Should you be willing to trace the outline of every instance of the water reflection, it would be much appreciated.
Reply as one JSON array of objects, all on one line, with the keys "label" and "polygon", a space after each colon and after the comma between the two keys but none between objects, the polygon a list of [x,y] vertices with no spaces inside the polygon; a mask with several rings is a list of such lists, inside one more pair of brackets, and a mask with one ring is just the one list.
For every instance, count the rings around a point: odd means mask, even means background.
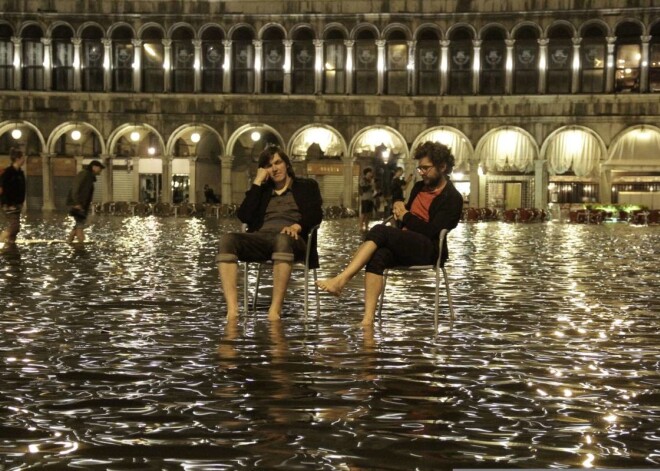
[{"label": "water reflection", "polygon": [[[30,215],[21,236],[42,242],[6,247],[0,253],[0,412],[0,463],[5,466],[157,469],[170,466],[306,469],[442,469],[460,467],[646,467],[658,464],[658,296],[660,277],[657,267],[660,233],[655,227],[543,225],[461,224],[452,234],[449,270],[458,318],[450,331],[444,297],[440,324],[446,329],[433,339],[433,274],[424,275],[416,282],[400,277],[391,279],[382,321],[366,331],[355,327],[362,314],[362,276],[355,277],[341,299],[323,297],[321,319],[302,322],[302,283],[292,283],[282,322],[268,323],[264,309],[227,323],[213,259],[219,234],[239,227],[235,220],[97,217],[88,233],[91,243],[73,246],[59,242],[67,226],[63,216],[43,219]],[[361,240],[354,219],[325,222],[320,237],[321,277],[338,271]]]}]

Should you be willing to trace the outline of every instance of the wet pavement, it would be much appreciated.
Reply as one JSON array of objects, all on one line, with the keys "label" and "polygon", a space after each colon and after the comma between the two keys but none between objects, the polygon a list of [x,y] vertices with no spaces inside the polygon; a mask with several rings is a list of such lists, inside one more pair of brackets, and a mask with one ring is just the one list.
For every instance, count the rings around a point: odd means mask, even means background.
[{"label": "wet pavement", "polygon": [[[445,296],[441,298],[440,334],[434,339],[432,275],[416,279],[392,278],[382,319],[370,333],[355,326],[362,316],[362,274],[354,279],[339,299],[322,295],[322,313],[303,322],[301,282],[292,283],[282,322],[270,323],[266,318],[268,296],[261,296],[257,312],[226,325],[214,258],[219,233],[240,227],[236,220],[96,216],[86,233],[93,242],[78,247],[51,240],[63,240],[68,223],[63,215],[29,214],[20,237],[28,241],[0,254],[0,469],[304,469],[447,469],[463,467],[658,467],[660,462],[660,343],[658,333],[660,278],[660,227],[634,227],[623,223],[599,225],[478,223],[460,225],[450,236],[451,257],[448,267],[457,315],[450,329]],[[320,233],[321,276],[333,274],[344,265],[361,239],[355,219],[326,221]]]}]

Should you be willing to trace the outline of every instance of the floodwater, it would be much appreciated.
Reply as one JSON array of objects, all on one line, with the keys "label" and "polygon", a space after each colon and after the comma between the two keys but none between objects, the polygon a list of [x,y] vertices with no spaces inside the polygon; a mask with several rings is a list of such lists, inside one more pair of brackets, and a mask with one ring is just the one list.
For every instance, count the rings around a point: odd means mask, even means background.
[{"label": "floodwater", "polygon": [[[236,220],[95,216],[86,234],[93,242],[78,247],[58,242],[23,243],[0,254],[0,469],[183,469],[390,470],[507,467],[658,467],[660,462],[660,346],[658,330],[660,279],[660,227],[633,227],[623,223],[599,225],[478,223],[460,225],[450,236],[451,259],[448,267],[457,315],[451,327],[443,295],[439,335],[434,337],[432,277],[392,279],[381,321],[371,332],[355,327],[362,314],[362,274],[355,278],[338,300],[323,294],[319,319],[313,309],[306,324],[302,312],[302,282],[292,283],[282,322],[270,323],[266,318],[268,296],[262,296],[256,312],[227,325],[214,260],[219,233],[240,227]],[[360,239],[356,219],[325,221],[320,234],[322,277],[342,268]],[[64,215],[26,217],[21,239],[45,241],[63,239],[68,223]]]}]

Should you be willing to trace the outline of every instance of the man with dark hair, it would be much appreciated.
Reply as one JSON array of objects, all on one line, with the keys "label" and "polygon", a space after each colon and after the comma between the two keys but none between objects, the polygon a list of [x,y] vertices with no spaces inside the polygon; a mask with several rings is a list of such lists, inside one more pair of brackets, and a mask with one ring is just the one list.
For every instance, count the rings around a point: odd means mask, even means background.
[{"label": "man with dark hair", "polygon": [[441,256],[443,263],[448,257],[448,253],[446,243],[442,249],[442,253],[438,253],[439,235],[442,229],[451,230],[457,226],[462,212],[463,199],[449,179],[455,160],[448,147],[438,142],[426,142],[417,147],[414,157],[418,162],[417,170],[423,179],[413,186],[407,205],[402,201],[395,202],[393,208],[394,217],[401,227],[394,227],[383,224],[376,225],[368,233],[346,268],[338,276],[317,282],[321,289],[339,297],[344,286],[366,265],[364,316],[362,322],[362,326],[372,326],[379,297],[383,288],[383,273],[385,269],[400,265],[432,265]]},{"label": "man with dark hair", "polygon": [[74,228],[70,232],[67,239],[70,244],[76,239],[79,243],[83,243],[85,239],[84,232],[83,232],[89,209],[93,198],[94,186],[97,177],[105,167],[99,160],[93,160],[84,168],[78,173],[74,180],[73,185],[67,197],[67,204],[69,207],[69,214],[74,218],[75,222]]},{"label": "man with dark hair", "polygon": [[10,152],[11,165],[5,169],[0,178],[0,204],[8,222],[7,228],[0,235],[0,243],[15,243],[17,235],[20,230],[20,215],[26,192],[26,182],[24,173],[22,169],[25,159],[23,152],[18,149],[12,148]]},{"label": "man with dark hair", "polygon": [[[268,316],[270,320],[278,320],[281,315],[283,301],[294,261],[304,260],[310,230],[322,221],[322,200],[319,187],[315,180],[296,177],[288,156],[278,146],[269,146],[259,157],[257,174],[237,212],[239,219],[247,225],[248,233],[229,233],[222,236],[219,245],[219,252],[216,258],[225,299],[227,304],[227,318],[238,316],[237,271],[237,261],[260,262],[273,260],[273,293]],[[318,255],[315,245],[311,252],[310,267],[318,268]]]}]

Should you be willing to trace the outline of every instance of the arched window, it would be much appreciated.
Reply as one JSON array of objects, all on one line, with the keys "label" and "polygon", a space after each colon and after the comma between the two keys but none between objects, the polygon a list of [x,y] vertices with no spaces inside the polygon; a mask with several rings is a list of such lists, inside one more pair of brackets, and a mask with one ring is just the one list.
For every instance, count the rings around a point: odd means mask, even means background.
[{"label": "arched window", "polygon": [[346,57],[346,47],[344,43],[345,38],[341,32],[337,30],[331,30],[325,35],[324,45],[323,90],[325,94],[341,94],[345,92],[346,75],[345,71]]},{"label": "arched window", "polygon": [[400,31],[394,31],[387,37],[386,50],[386,75],[385,79],[386,93],[390,95],[406,95],[408,92],[408,71],[407,67],[408,63],[408,46],[405,34]]},{"label": "arched window", "polygon": [[315,47],[313,43],[314,36],[312,31],[308,29],[301,29],[296,31],[293,38],[292,61],[293,70],[292,79],[292,92],[295,94],[313,94],[315,91]]},{"label": "arched window", "polygon": [[283,93],[284,73],[284,62],[285,54],[283,42],[284,36],[283,32],[278,28],[273,27],[265,31],[263,37],[263,54],[262,58],[263,72],[263,93]]},{"label": "arched window", "polygon": [[134,51],[134,46],[132,42],[133,36],[131,29],[125,26],[122,26],[113,31],[112,36],[113,58],[113,91],[120,92],[129,92],[133,91],[133,73]]},{"label": "arched window", "polygon": [[448,95],[468,95],[472,94],[473,62],[473,40],[472,33],[466,28],[459,28],[451,32],[450,36],[449,57],[449,72]]},{"label": "arched window", "polygon": [[194,59],[195,53],[192,41],[193,37],[193,31],[182,27],[175,30],[172,35],[171,59],[172,69],[172,91],[176,93],[190,93],[194,92]]},{"label": "arched window", "polygon": [[162,41],[163,37],[162,31],[157,28],[149,28],[142,34],[142,60],[141,64],[142,72],[142,91],[149,93],[159,93],[164,91],[164,46]]},{"label": "arched window", "polygon": [[640,86],[641,46],[641,39],[642,31],[639,24],[627,22],[618,26],[616,30],[616,47],[615,62],[616,66],[615,77],[615,92],[640,92]]},{"label": "arched window", "polygon": [[5,24],[0,24],[0,90],[9,90],[14,88],[13,79],[14,79],[13,66],[13,55],[14,53],[13,44],[11,40],[13,33],[12,28]]},{"label": "arched window", "polygon": [[649,92],[660,92],[660,21],[651,28],[651,39],[649,47]]},{"label": "arched window", "polygon": [[104,91],[104,71],[103,66],[105,49],[101,40],[103,36],[103,32],[98,27],[88,27],[81,33],[82,45],[82,89],[85,91]]},{"label": "arched window", "polygon": [[202,35],[202,90],[206,93],[221,93],[223,90],[223,69],[224,57],[223,32],[218,28],[207,28]]},{"label": "arched window", "polygon": [[253,33],[247,28],[240,28],[235,33],[232,38],[233,55],[232,60],[232,90],[236,93],[254,93],[254,81],[255,77],[254,70],[254,56]]},{"label": "arched window", "polygon": [[586,93],[602,93],[605,89],[605,82],[606,58],[607,50],[604,30],[599,25],[591,25],[584,30],[581,46],[581,92]]},{"label": "arched window", "polygon": [[416,46],[416,55],[417,89],[417,94],[422,95],[438,95],[440,92],[440,67],[441,53],[438,33],[430,29],[425,29],[419,34]]},{"label": "arched window", "polygon": [[376,94],[378,90],[377,73],[377,61],[378,54],[373,32],[365,29],[359,32],[355,44],[355,57],[354,61],[355,71],[355,94]]},{"label": "arched window", "polygon": [[564,25],[557,25],[549,29],[548,36],[549,42],[548,42],[546,86],[547,93],[554,94],[567,94],[571,92],[572,86],[572,67],[573,59],[572,34],[570,29]]},{"label": "arched window", "polygon": [[52,33],[52,64],[53,68],[52,79],[52,89],[58,91],[72,91],[74,88],[74,70],[73,66],[74,54],[74,47],[72,42],[73,32],[68,26],[57,26]]},{"label": "arched window", "polygon": [[34,24],[25,28],[22,33],[22,88],[25,90],[44,90],[44,46],[41,40],[43,34],[40,28]]},{"label": "arched window", "polygon": [[505,88],[505,66],[506,58],[504,41],[505,37],[504,32],[498,29],[492,28],[484,33],[481,48],[480,94],[485,95],[500,95],[504,94]]},{"label": "arched window", "polygon": [[538,93],[539,76],[539,46],[538,41],[539,35],[537,29],[530,27],[522,27],[516,32],[515,39],[514,52],[513,93],[518,94],[534,94]]}]

